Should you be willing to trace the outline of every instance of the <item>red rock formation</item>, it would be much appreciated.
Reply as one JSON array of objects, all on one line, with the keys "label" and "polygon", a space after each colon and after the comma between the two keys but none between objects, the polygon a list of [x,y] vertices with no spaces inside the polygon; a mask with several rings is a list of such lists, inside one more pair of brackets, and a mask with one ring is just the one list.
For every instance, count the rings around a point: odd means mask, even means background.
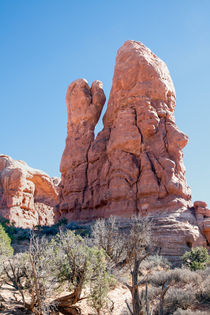
[{"label": "red rock formation", "polygon": [[182,149],[187,145],[188,137],[177,128],[174,117],[175,101],[175,90],[166,64],[141,43],[133,41],[127,41],[119,50],[117,55],[112,87],[106,112],[103,119],[104,127],[94,141],[94,129],[105,101],[102,85],[99,81],[95,81],[90,89],[85,79],[76,80],[69,87],[66,95],[68,115],[68,133],[60,169],[62,174],[60,200],[60,216],[64,216],[71,220],[84,220],[113,215],[128,217],[134,214],[149,215],[154,218],[156,234],[163,253],[172,256],[181,255],[189,246],[206,244],[190,208],[192,206],[190,190],[186,183]]},{"label": "red rock formation", "polygon": [[204,202],[200,201],[196,201],[195,203],[194,201],[194,206],[197,222],[200,229],[202,233],[205,237],[207,239],[207,243],[209,247],[210,245],[210,209],[207,208],[207,204]]},{"label": "red rock formation", "polygon": [[24,161],[14,161],[11,157],[4,155],[0,155],[0,215],[8,219],[18,227],[30,228],[36,225],[50,225],[54,223],[54,208],[58,201],[58,189],[54,183],[55,182],[60,183],[56,179],[52,179],[42,171],[30,168]]},{"label": "red rock formation", "polygon": [[66,146],[61,161],[60,170],[63,176],[62,178],[61,207],[62,211],[68,211],[68,209],[80,209],[85,200],[85,195],[88,185],[88,171],[89,161],[88,156],[91,145],[94,139],[94,130],[100,116],[100,114],[106,99],[102,87],[102,83],[99,81],[94,81],[90,89],[87,82],[85,79],[80,79],[75,81],[69,86],[66,97],[68,116],[68,122],[67,127],[68,133],[66,141]]}]

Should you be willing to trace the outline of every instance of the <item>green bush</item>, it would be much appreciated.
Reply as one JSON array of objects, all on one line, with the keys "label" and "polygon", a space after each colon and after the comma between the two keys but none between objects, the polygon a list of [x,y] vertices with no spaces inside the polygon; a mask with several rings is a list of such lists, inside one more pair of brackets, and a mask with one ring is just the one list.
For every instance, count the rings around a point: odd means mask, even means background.
[{"label": "green bush", "polygon": [[5,231],[8,235],[11,240],[11,241],[22,240],[29,240],[30,238],[30,230],[28,229],[18,228],[16,227],[12,224],[10,224],[9,220],[1,216],[0,217],[0,223],[3,227]]},{"label": "green bush", "polygon": [[36,235],[37,233],[40,237],[45,236],[54,236],[59,233],[60,228],[61,229],[64,229],[65,231],[67,223],[67,219],[65,218],[62,219],[57,222],[57,223],[50,226],[39,225],[35,226]]},{"label": "green bush", "polygon": [[80,235],[82,237],[90,237],[91,235],[91,228],[89,224],[84,224],[77,222],[72,221],[70,222],[66,225],[66,229],[68,230],[75,231],[73,232],[77,235]]},{"label": "green bush", "polygon": [[204,269],[208,263],[209,257],[207,249],[203,247],[197,247],[188,252],[187,252],[183,255],[182,259],[185,265],[194,271]]},{"label": "green bush", "polygon": [[3,227],[5,231],[9,236],[11,240],[13,240],[16,228],[14,225],[10,225],[10,224],[9,220],[1,216],[0,217],[0,223]]},{"label": "green bush", "polygon": [[4,228],[1,223],[0,226],[0,256],[9,256],[13,254],[13,248],[11,246],[11,240],[7,233],[6,233]]}]

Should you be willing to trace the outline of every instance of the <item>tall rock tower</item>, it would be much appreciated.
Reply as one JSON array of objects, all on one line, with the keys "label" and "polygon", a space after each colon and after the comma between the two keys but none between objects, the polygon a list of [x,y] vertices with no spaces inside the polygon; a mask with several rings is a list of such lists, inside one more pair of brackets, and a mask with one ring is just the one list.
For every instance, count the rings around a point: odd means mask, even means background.
[{"label": "tall rock tower", "polygon": [[70,220],[86,220],[113,215],[129,217],[135,214],[143,216],[147,215],[153,218],[155,235],[162,254],[169,256],[175,259],[191,246],[204,245],[206,241],[199,229],[195,216],[192,211],[191,192],[186,183],[182,151],[188,141],[187,136],[176,127],[174,113],[176,96],[174,87],[166,64],[141,43],[134,41],[126,41],[122,47],[118,50],[111,92],[106,112],[103,118],[104,127],[94,141],[94,130],[105,102],[105,95],[100,81],[94,81],[90,89],[86,80],[80,79],[73,82],[68,88],[66,98],[68,114],[68,132],[65,149],[62,157],[60,169],[62,174],[59,215]]}]

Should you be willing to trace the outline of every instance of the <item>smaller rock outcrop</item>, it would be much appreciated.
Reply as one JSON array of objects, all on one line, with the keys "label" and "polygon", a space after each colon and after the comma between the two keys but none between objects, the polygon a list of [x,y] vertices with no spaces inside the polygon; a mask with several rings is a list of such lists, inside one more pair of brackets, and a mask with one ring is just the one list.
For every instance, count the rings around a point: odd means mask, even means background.
[{"label": "smaller rock outcrop", "polygon": [[17,227],[30,228],[36,225],[52,225],[54,222],[54,210],[57,203],[59,179],[55,178],[51,178],[45,173],[39,170],[34,169],[30,167],[23,161],[17,161],[6,155],[0,155],[0,215],[8,219]]},{"label": "smaller rock outcrop", "polygon": [[208,244],[206,245],[210,246],[210,209],[207,208],[207,204],[205,202],[201,201],[196,201],[195,203],[194,201],[195,216],[196,214],[197,223],[200,229],[202,234],[204,235],[206,239]]}]

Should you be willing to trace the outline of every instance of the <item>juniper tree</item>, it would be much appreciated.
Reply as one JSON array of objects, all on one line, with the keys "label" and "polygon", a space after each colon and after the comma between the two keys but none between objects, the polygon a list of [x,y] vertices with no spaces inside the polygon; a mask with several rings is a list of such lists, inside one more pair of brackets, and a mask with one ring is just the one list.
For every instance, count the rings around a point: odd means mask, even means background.
[{"label": "juniper tree", "polygon": [[[106,269],[106,263],[105,254],[102,249],[92,248],[88,247],[85,242],[80,236],[76,236],[73,232],[67,231],[66,233],[60,232],[56,237],[49,241],[43,238],[39,238],[32,235],[30,243],[29,251],[23,254],[14,255],[13,259],[4,264],[4,282],[19,292],[24,308],[30,311],[34,314],[40,315],[61,313],[74,315],[81,314],[80,308],[74,305],[83,298],[88,298],[93,300],[92,305],[97,308],[98,313],[105,303],[106,298],[112,279]],[[52,296],[53,291],[66,290],[66,286],[70,293],[60,298],[49,301]],[[82,291],[85,287],[90,285],[91,289],[86,296],[81,297]],[[100,291],[96,293],[96,287],[100,284]]]},{"label": "juniper tree", "polygon": [[113,263],[113,269],[116,271],[124,268],[129,269],[131,277],[131,283],[127,282],[124,283],[131,292],[132,306],[131,308],[127,302],[127,304],[130,313],[134,315],[139,315],[145,307],[146,302],[142,300],[139,290],[139,286],[143,283],[144,277],[140,268],[142,263],[153,251],[153,246],[151,238],[151,222],[148,218],[132,217],[132,218],[123,220],[121,219],[111,218],[107,220],[103,219],[97,220],[92,229],[93,242],[99,247],[103,248],[106,252],[109,258]]}]

